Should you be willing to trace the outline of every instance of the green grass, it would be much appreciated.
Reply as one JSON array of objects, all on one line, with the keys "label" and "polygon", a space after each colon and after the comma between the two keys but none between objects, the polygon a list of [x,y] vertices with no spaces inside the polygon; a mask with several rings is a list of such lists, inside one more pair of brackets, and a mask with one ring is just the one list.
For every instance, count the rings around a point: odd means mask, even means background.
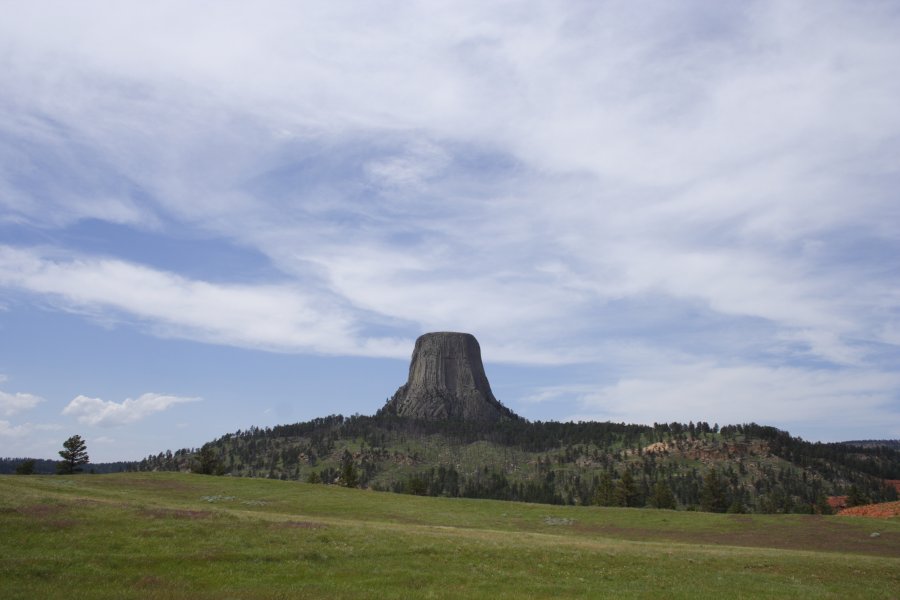
[{"label": "green grass", "polygon": [[897,598],[900,594],[900,522],[856,518],[709,514],[666,511],[537,505],[480,500],[425,498],[289,482],[165,473],[66,477],[0,476],[0,598],[466,598],[655,597],[680,598]]}]

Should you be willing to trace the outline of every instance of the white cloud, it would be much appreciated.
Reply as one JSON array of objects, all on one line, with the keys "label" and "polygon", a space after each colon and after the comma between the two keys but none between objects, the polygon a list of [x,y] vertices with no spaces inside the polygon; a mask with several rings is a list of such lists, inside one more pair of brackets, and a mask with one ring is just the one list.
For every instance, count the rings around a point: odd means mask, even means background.
[{"label": "white cloud", "polygon": [[40,252],[0,246],[0,284],[53,298],[67,309],[90,311],[121,311],[130,317],[148,322],[153,331],[161,335],[281,351],[310,351],[328,353],[395,355],[401,347],[406,352],[407,344],[388,339],[362,348],[356,346],[350,319],[333,301],[307,293],[295,285],[227,285],[195,280],[119,260],[94,258],[58,259],[43,256]]},{"label": "white cloud", "polygon": [[0,436],[11,438],[24,438],[36,432],[43,431],[57,431],[62,429],[61,425],[51,424],[40,424],[26,423],[19,425],[13,425],[8,421],[4,420],[0,420]]},{"label": "white cloud", "polygon": [[[0,204],[9,219],[53,227],[90,217],[166,233],[166,223],[231,241],[267,256],[285,278],[274,284],[213,283],[121,259],[0,245],[0,286],[27,292],[67,310],[132,322],[157,335],[278,351],[408,357],[413,334],[434,329],[469,330],[480,338],[486,360],[547,364],[590,363],[607,366],[607,378],[555,397],[592,398],[585,409],[657,396],[699,413],[745,416],[726,396],[789,415],[804,414],[814,396],[833,407],[860,393],[872,415],[879,415],[900,343],[900,294],[893,257],[900,254],[898,142],[900,138],[898,13],[886,5],[830,1],[801,9],[778,0],[741,4],[533,3],[526,12],[484,2],[383,4],[269,5],[263,10],[226,5],[215,13],[165,1],[117,10],[95,4],[55,5],[53,20],[42,7],[21,7],[0,25],[0,109]],[[622,346],[657,346],[639,375],[619,358]],[[668,356],[690,366],[666,371]]]},{"label": "white cloud", "polygon": [[162,412],[177,404],[200,401],[200,398],[182,397],[152,393],[146,393],[135,399],[129,398],[120,403],[80,395],[73,399],[63,410],[61,414],[75,416],[79,423],[94,426],[112,427],[124,425],[139,421],[155,413]]},{"label": "white cloud", "polygon": [[45,399],[35,395],[26,393],[8,393],[0,390],[0,414],[7,416],[11,416],[18,413],[32,409]]},{"label": "white cloud", "polygon": [[769,367],[754,365],[725,366],[713,363],[696,363],[653,368],[625,377],[610,385],[581,386],[565,386],[544,390],[535,400],[544,400],[565,396],[577,399],[585,412],[573,418],[624,420],[643,423],[694,420],[716,421],[722,424],[752,422],[783,425],[795,433],[816,432],[815,438],[852,439],[853,431],[878,428],[900,433],[900,413],[897,390],[900,385],[900,375],[868,369],[818,370],[793,367]]}]

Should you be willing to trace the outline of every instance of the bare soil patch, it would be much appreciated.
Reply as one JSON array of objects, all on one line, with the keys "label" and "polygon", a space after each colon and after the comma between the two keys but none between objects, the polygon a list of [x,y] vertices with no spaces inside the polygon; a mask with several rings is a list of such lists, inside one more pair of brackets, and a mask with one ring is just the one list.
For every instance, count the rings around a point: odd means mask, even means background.
[{"label": "bare soil patch", "polygon": [[871,504],[842,509],[837,515],[844,516],[861,516],[879,518],[891,518],[900,516],[900,501],[894,501],[885,503]]},{"label": "bare soil patch", "polygon": [[187,519],[203,519],[212,517],[213,513],[210,511],[182,509],[170,509],[160,508],[158,509],[145,509],[141,511],[141,515],[151,518],[164,518]]},{"label": "bare soil patch", "polygon": [[327,526],[320,523],[300,521],[285,521],[281,522],[273,523],[273,527],[279,529],[285,528],[308,529],[319,529],[324,528]]},{"label": "bare soil patch", "polygon": [[777,527],[771,525],[755,526],[750,515],[735,515],[733,520],[743,525],[730,531],[653,530],[615,526],[610,524],[597,526],[576,524],[574,529],[611,537],[636,541],[669,541],[681,543],[722,545],[867,554],[882,556],[900,557],[900,533],[891,531],[879,531],[879,536],[870,536],[877,530],[867,531],[855,526],[848,526],[833,517],[812,516]]},{"label": "bare soil patch", "polygon": [[47,519],[64,514],[67,510],[67,507],[62,505],[46,504],[36,504],[19,507],[16,512],[30,518]]}]

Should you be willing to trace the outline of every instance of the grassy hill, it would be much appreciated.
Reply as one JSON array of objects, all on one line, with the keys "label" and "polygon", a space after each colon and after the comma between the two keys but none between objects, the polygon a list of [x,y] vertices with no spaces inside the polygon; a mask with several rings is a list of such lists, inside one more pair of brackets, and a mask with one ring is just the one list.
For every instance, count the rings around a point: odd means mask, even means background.
[{"label": "grassy hill", "polygon": [[[640,425],[511,421],[497,424],[457,421],[416,421],[383,416],[330,417],[298,424],[236,432],[213,441],[204,448],[210,470],[242,476],[349,484],[373,489],[436,496],[487,498],[560,504],[647,506],[675,506],[679,508],[764,513],[787,512],[808,513],[820,510],[828,495],[846,495],[855,487],[859,497],[871,502],[896,501],[898,491],[884,481],[900,478],[900,452],[887,446],[863,447],[840,444],[811,444],[774,428],[752,424],[720,427],[705,423]],[[197,470],[199,453],[184,450],[150,457],[138,465],[141,470]],[[669,494],[671,503],[660,503],[659,494]],[[631,481],[631,491],[624,490],[626,478]]]},{"label": "grassy hill", "polygon": [[290,482],[171,473],[63,476],[0,476],[0,598],[398,598],[485,598],[640,597],[893,598],[900,587],[900,524],[899,520],[791,515],[725,515],[676,511],[545,505],[481,500],[418,497]]}]

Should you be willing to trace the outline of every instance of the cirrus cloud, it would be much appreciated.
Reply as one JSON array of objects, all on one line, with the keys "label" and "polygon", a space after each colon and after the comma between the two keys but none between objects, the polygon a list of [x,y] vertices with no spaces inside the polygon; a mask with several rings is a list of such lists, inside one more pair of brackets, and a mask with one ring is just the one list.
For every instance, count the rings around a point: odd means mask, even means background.
[{"label": "cirrus cloud", "polygon": [[[735,419],[808,414],[813,397],[825,398],[832,423],[844,422],[837,407],[860,395],[872,423],[884,417],[900,351],[900,299],[895,256],[900,255],[899,110],[900,14],[891,3],[826,0],[807,6],[773,0],[732,3],[535,2],[520,12],[506,3],[463,2],[267,3],[263,8],[224,4],[212,20],[205,8],[169,0],[119,8],[100,2],[68,3],[21,5],[0,26],[0,226],[26,225],[0,247],[0,289],[44,305],[106,321],[123,321],[155,336],[299,354],[407,357],[414,334],[452,328],[478,334],[486,359],[525,364],[588,366],[597,377],[565,397],[592,397],[584,412],[619,402],[621,418],[644,419],[652,395],[689,412],[715,414],[732,390],[747,390]],[[132,233],[216,241],[258,257],[265,267],[242,279],[221,256],[190,273],[182,260],[161,264],[154,247],[135,250]],[[98,252],[68,230],[98,220],[121,237]],[[621,359],[630,346],[659,349],[635,370]],[[672,354],[692,366],[667,369]]]}]

